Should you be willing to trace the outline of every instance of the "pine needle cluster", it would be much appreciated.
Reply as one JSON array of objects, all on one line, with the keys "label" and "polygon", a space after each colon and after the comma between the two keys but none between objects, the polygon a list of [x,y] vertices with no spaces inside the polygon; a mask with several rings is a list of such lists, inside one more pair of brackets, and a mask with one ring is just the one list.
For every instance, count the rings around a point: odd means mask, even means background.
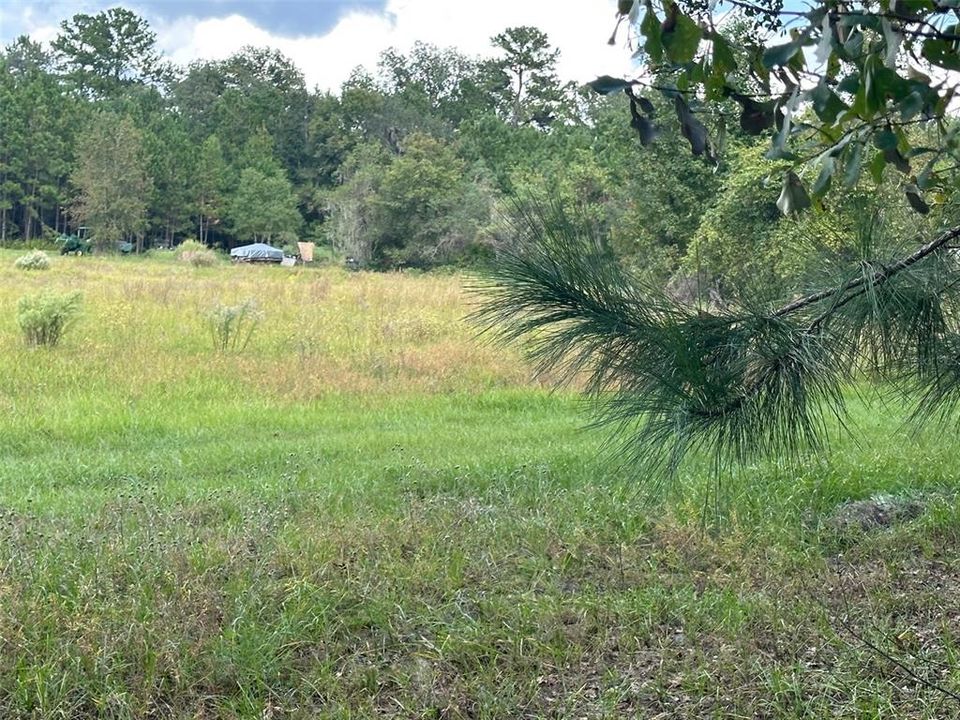
[{"label": "pine needle cluster", "polygon": [[826,446],[832,433],[849,429],[845,400],[849,388],[866,377],[883,382],[913,404],[913,416],[918,422],[948,415],[960,400],[960,329],[953,309],[960,284],[960,266],[950,247],[960,228],[949,230],[904,256],[883,257],[883,223],[872,220],[860,229],[855,256],[822,264],[829,277],[819,290],[778,301],[740,299],[734,304],[684,302],[636,276],[617,260],[592,222],[554,201],[530,200],[518,204],[513,223],[515,243],[501,252],[481,284],[483,300],[473,319],[504,342],[521,342],[538,371],[558,373],[563,380],[581,378],[595,406],[597,423],[612,426],[627,455],[648,470],[670,473],[691,452],[710,454],[720,466],[765,457],[791,457]]}]

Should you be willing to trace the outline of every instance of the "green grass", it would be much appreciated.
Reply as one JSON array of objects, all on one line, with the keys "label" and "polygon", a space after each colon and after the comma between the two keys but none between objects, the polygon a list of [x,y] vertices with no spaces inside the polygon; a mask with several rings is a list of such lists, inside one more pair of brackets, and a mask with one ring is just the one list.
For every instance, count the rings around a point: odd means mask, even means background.
[{"label": "green grass", "polygon": [[[831,453],[795,464],[761,463],[718,478],[695,466],[661,491],[602,451],[604,434],[583,428],[589,418],[574,394],[546,392],[513,353],[482,345],[461,321],[469,302],[457,277],[380,276],[272,268],[186,268],[170,260],[59,258],[42,278],[8,269],[15,256],[0,253],[0,637],[0,718],[670,718],[960,718],[960,704],[911,677],[897,663],[952,692],[960,691],[957,650],[960,633],[957,476],[960,448],[952,429],[914,439],[904,432],[897,409],[857,404],[862,436],[838,440]],[[28,349],[21,342],[11,311],[20,295],[46,289],[83,291],[86,314],[57,349]],[[210,305],[256,297],[267,317],[243,354],[216,354],[201,318]],[[914,497],[923,503],[918,516],[867,532],[831,521],[840,506],[881,493]]]}]

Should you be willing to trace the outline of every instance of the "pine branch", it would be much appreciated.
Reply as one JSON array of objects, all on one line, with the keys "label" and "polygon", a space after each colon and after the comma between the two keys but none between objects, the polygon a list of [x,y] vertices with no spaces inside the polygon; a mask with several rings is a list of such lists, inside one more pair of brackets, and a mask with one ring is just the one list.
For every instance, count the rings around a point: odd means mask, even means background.
[{"label": "pine branch", "polygon": [[[814,304],[838,295],[844,295],[848,292],[866,285],[875,286],[885,282],[897,274],[934,253],[949,246],[950,242],[960,237],[960,225],[946,231],[911,254],[888,266],[875,272],[872,277],[861,277],[850,280],[838,288],[826,289],[798,299],[776,310],[771,315],[776,318],[784,317]],[[833,311],[842,305],[838,303],[832,306]],[[844,305],[852,296],[843,302]]]}]

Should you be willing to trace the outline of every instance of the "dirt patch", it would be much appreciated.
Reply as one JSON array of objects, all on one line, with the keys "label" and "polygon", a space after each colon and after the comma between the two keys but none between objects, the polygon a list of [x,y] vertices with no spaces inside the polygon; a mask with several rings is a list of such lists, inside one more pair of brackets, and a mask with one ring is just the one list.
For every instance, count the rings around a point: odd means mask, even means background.
[{"label": "dirt patch", "polygon": [[920,498],[881,494],[862,500],[846,503],[838,507],[828,520],[828,525],[837,531],[859,530],[866,531],[889,528],[897,524],[911,520],[919,516],[928,504]]}]

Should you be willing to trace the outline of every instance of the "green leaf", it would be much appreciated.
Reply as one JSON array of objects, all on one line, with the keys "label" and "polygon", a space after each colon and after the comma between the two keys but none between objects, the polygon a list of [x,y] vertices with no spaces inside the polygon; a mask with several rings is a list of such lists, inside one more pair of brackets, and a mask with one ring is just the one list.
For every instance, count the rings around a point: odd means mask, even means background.
[{"label": "green leaf", "polygon": [[903,188],[907,199],[912,208],[917,212],[924,215],[930,213],[930,207],[923,198],[917,186],[917,185],[910,183]]},{"label": "green leaf", "polygon": [[763,66],[767,69],[785,65],[797,54],[801,46],[799,42],[795,41],[781,45],[769,47],[764,52],[762,58]]},{"label": "green leaf", "polygon": [[848,27],[855,27],[859,26],[879,32],[881,31],[881,18],[872,13],[866,12],[847,12],[840,17],[838,22],[841,26]]},{"label": "green leaf", "polygon": [[826,155],[822,157],[820,165],[821,169],[817,179],[813,186],[812,191],[813,195],[817,197],[822,197],[830,187],[831,181],[836,168],[836,160],[834,156],[830,155]]},{"label": "green leaf", "polygon": [[837,91],[850,94],[854,94],[858,91],[860,83],[860,75],[855,72],[844,77],[837,85]]},{"label": "green leaf", "polygon": [[[929,38],[924,41],[921,52],[922,56],[934,65],[953,71],[960,71],[960,41],[954,40],[934,38]],[[960,24],[954,24],[945,29],[945,34],[960,35]]]},{"label": "green leaf", "polygon": [[764,155],[765,158],[771,160],[784,160],[794,162],[799,160],[799,156],[783,147],[773,145]]},{"label": "green leaf", "polygon": [[905,121],[909,120],[917,116],[923,109],[926,103],[925,99],[920,92],[914,90],[903,99],[899,104],[901,119]]},{"label": "green leaf", "polygon": [[702,35],[702,31],[698,24],[691,18],[674,10],[677,6],[673,4],[671,12],[671,18],[675,12],[675,21],[671,23],[669,28],[663,29],[661,33],[661,43],[666,53],[667,58],[674,64],[681,65],[692,61],[696,55]]},{"label": "green leaf", "polygon": [[875,70],[873,81],[876,85],[876,91],[882,99],[881,102],[890,99],[898,103],[913,91],[914,87],[910,83],[888,67],[882,63],[881,59],[877,57],[878,63]]},{"label": "green leaf", "polygon": [[588,86],[596,92],[602,95],[609,95],[632,87],[633,82],[625,79],[617,78],[607,75],[603,75],[588,83]]},{"label": "green leaf", "polygon": [[811,201],[799,177],[794,171],[788,171],[784,177],[782,190],[776,204],[781,213],[786,216],[799,212],[811,206]]},{"label": "green leaf", "polygon": [[895,149],[897,147],[898,141],[896,134],[891,129],[884,129],[874,134],[873,139],[873,143],[878,149],[883,150]]},{"label": "green leaf", "polygon": [[873,180],[876,185],[882,184],[883,172],[886,166],[886,160],[885,160],[883,151],[878,151],[875,155],[869,166],[870,173]]},{"label": "green leaf", "polygon": [[845,60],[852,61],[856,61],[861,55],[863,47],[863,35],[860,31],[855,29],[850,34],[845,42],[841,46]]},{"label": "green leaf", "polygon": [[881,60],[876,56],[870,56],[864,64],[860,85],[858,89],[854,104],[852,109],[860,116],[866,119],[871,119],[884,105],[884,97],[877,79],[881,66]]},{"label": "green leaf", "polygon": [[640,25],[640,31],[645,39],[644,49],[652,62],[657,63],[661,62],[663,58],[663,46],[661,40],[661,26],[660,21],[653,9],[651,0],[647,0],[646,5],[646,9]]},{"label": "green leaf", "polygon": [[728,73],[737,69],[737,63],[729,44],[723,36],[719,33],[713,33],[711,36],[713,47],[713,69],[717,74],[725,76]]},{"label": "green leaf", "polygon": [[844,186],[849,189],[853,187],[857,184],[861,173],[864,145],[860,142],[856,142],[851,145],[846,162],[844,177]]},{"label": "green leaf", "polygon": [[833,124],[840,113],[848,109],[847,105],[836,95],[822,79],[809,93],[813,108],[820,120],[829,125]]},{"label": "green leaf", "polygon": [[708,140],[707,128],[694,116],[686,102],[681,96],[677,95],[674,101],[677,114],[681,127],[681,132],[691,145],[692,153],[697,156],[704,154],[707,148]]}]

